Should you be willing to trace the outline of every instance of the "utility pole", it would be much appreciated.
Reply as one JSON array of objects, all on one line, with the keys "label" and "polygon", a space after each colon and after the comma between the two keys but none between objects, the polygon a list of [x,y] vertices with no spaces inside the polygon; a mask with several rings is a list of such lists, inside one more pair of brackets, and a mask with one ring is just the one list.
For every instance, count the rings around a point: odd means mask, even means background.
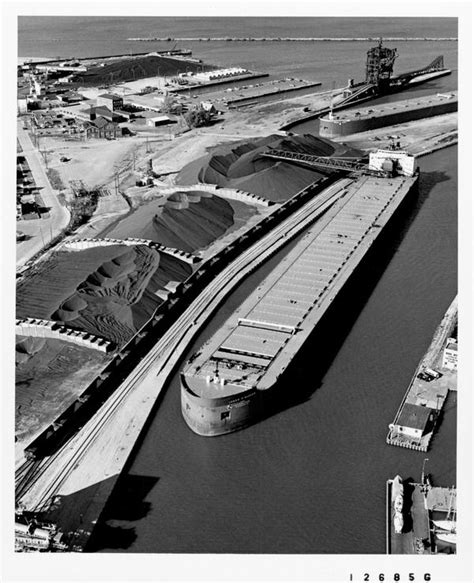
[{"label": "utility pole", "polygon": [[40,150],[40,154],[41,152],[45,165],[47,171],[48,169],[48,153],[46,149],[44,150]]},{"label": "utility pole", "polygon": [[423,462],[422,469],[421,479],[421,483],[424,484],[425,482],[425,465],[428,460],[429,462],[429,458],[425,458]]}]

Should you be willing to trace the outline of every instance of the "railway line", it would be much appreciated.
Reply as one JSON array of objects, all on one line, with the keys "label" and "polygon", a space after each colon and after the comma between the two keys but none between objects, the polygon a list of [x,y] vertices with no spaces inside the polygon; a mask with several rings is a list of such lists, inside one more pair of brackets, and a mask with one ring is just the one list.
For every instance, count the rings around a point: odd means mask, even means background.
[{"label": "railway line", "polygon": [[[73,489],[80,490],[81,486],[74,477],[77,470],[91,464],[95,482],[100,482],[105,477],[118,476],[125,463],[142,428],[151,411],[156,400],[189,344],[222,301],[243,278],[305,228],[343,196],[352,179],[340,179],[301,207],[228,264],[206,287],[170,327],[109,398],[84,426],[81,430],[52,455],[35,461],[27,460],[17,469],[17,503],[29,510],[45,512],[67,483],[74,482]],[[107,433],[122,433],[121,443],[113,443],[115,455],[108,459],[101,459],[100,468],[93,468],[98,448]],[[117,426],[121,426],[120,415],[128,415],[128,422],[123,432],[117,431]],[[96,522],[98,515],[90,517],[90,522]],[[139,400],[140,407],[135,406]]]}]

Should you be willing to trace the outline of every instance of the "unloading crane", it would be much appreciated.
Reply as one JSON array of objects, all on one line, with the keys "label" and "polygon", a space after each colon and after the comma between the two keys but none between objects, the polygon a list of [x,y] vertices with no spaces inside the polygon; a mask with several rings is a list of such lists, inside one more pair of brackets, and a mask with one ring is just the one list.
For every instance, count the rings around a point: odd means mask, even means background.
[{"label": "unloading crane", "polygon": [[[270,149],[263,153],[263,156],[279,160],[302,163],[313,166],[334,170],[341,170],[351,172],[368,172],[368,168],[367,164],[363,163],[358,159],[343,157],[333,157],[317,156],[275,149]],[[378,174],[385,175],[380,172],[375,172]]]},{"label": "unloading crane", "polygon": [[388,150],[377,150],[369,153],[369,163],[363,163],[360,159],[347,157],[333,157],[317,156],[275,149],[270,149],[263,153],[263,156],[288,162],[292,162],[338,171],[345,171],[353,173],[360,173],[382,177],[388,177],[396,175],[402,175],[411,176],[416,172],[415,157],[394,147]]}]

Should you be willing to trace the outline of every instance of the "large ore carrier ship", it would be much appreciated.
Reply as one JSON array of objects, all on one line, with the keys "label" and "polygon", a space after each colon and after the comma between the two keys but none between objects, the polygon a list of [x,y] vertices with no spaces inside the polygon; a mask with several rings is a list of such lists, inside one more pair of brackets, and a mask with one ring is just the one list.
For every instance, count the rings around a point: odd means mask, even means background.
[{"label": "large ore carrier ship", "polygon": [[[273,402],[281,396],[283,383],[279,383],[280,377],[366,254],[385,226],[417,183],[414,158],[403,152],[378,151],[371,154],[369,167],[389,169],[390,178],[371,175],[354,176],[343,181],[343,193],[329,210],[309,228],[287,255],[215,333],[189,360],[181,374],[181,391],[182,413],[187,424],[196,433],[205,436],[219,435],[241,429],[262,418],[271,408]],[[293,386],[291,391],[298,391],[298,386]]]}]

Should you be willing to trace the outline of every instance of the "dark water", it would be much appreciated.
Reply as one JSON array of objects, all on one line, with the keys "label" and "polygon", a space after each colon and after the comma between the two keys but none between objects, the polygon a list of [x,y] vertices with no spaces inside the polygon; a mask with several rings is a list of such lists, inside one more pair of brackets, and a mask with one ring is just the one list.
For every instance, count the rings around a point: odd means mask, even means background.
[{"label": "dark water", "polygon": [[[456,167],[456,146],[420,160],[423,172],[417,201],[407,209],[398,224],[398,233],[386,241],[374,279],[354,299],[357,310],[341,309],[341,319],[333,318],[333,354],[329,356],[322,379],[316,373],[318,359],[324,352],[326,339],[314,335],[294,368],[294,392],[310,387],[310,399],[240,432],[216,438],[202,438],[190,432],[181,417],[178,378],[173,379],[128,474],[137,484],[151,482],[152,488],[128,490],[125,481],[108,513],[108,525],[114,527],[115,535],[96,540],[96,548],[103,551],[124,550],[135,552],[350,553],[384,553],[385,535],[384,480],[395,475],[419,478],[424,454],[385,445],[386,432],[414,371],[448,305],[456,293],[456,252],[457,180],[452,169]],[[427,468],[438,485],[456,484],[455,447],[456,419],[456,395],[450,396],[441,426],[429,450]],[[203,335],[204,340],[270,268],[268,264],[230,298]],[[136,514],[122,521],[124,505],[136,507]]]}]

